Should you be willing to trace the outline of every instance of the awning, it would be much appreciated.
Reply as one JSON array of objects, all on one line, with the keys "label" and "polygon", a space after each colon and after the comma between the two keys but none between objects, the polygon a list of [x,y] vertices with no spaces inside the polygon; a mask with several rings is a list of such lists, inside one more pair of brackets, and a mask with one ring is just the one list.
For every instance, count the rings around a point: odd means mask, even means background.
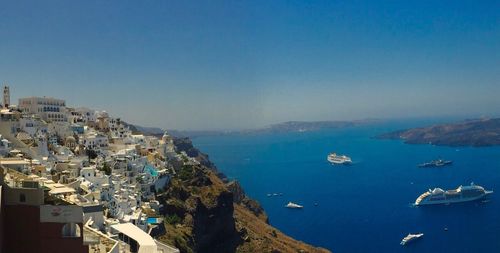
[{"label": "awning", "polygon": [[139,250],[138,253],[157,253],[157,247],[155,242],[153,238],[142,230],[136,226],[131,223],[123,223],[121,224],[112,225],[111,228],[119,232],[136,241],[139,246]]}]

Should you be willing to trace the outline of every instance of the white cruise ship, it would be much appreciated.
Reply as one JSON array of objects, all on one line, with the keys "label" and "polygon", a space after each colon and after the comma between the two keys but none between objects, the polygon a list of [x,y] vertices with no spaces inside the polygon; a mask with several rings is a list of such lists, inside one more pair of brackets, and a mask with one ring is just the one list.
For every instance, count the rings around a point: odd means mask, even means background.
[{"label": "white cruise ship", "polygon": [[335,153],[330,153],[327,158],[328,161],[333,164],[351,164],[352,162],[351,158],[345,155],[338,155]]},{"label": "white cruise ship", "polygon": [[422,194],[416,199],[415,204],[417,206],[423,205],[442,204],[446,204],[463,202],[472,201],[476,200],[481,199],[490,194],[494,191],[486,191],[483,187],[472,184],[469,186],[459,186],[457,189],[444,191],[444,190],[440,188],[436,188],[432,190],[429,189],[428,191]]}]

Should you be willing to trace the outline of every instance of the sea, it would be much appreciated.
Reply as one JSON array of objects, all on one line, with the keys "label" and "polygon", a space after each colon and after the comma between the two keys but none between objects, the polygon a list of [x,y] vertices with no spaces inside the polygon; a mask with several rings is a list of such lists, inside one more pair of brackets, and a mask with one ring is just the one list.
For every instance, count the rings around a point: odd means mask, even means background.
[{"label": "sea", "polygon": [[[469,252],[473,253],[488,252],[500,252],[500,147],[448,147],[429,145],[410,145],[398,140],[380,140],[372,137],[391,131],[439,123],[440,119],[387,121],[353,127],[305,132],[234,134],[207,136],[193,138],[193,144],[206,154],[229,179],[239,180],[247,195],[261,203],[269,217],[270,224],[294,238],[310,244],[328,249],[336,253],[377,252]],[[421,193],[434,188],[453,189],[461,185],[468,185],[473,182],[495,192],[488,200],[449,205],[416,207],[411,205]],[[349,155],[353,160],[352,166],[335,166],[328,163],[326,157],[331,152]],[[417,164],[438,158],[453,160],[453,166],[438,168],[418,168]],[[424,233],[424,237],[405,246],[400,246],[400,240],[409,233]],[[303,205],[303,209],[297,210],[284,208],[289,201]],[[267,196],[278,192],[278,196]]]}]

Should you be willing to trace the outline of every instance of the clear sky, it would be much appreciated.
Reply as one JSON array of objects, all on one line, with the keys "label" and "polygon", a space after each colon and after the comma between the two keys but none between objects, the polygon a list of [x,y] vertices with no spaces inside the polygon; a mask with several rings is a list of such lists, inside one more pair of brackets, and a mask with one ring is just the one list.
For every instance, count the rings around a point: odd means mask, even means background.
[{"label": "clear sky", "polygon": [[10,84],[13,99],[34,95],[64,98],[70,106],[86,106],[107,111],[133,123],[172,129],[217,129],[250,128],[288,120],[334,120],[433,116],[500,115],[500,1],[355,1],[268,1],[184,1],[90,1],[50,0],[46,1],[0,0],[0,82]]}]

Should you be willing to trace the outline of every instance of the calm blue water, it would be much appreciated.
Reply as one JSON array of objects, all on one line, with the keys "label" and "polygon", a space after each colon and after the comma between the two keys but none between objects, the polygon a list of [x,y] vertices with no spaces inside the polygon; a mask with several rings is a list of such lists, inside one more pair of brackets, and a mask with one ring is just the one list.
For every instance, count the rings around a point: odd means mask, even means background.
[{"label": "calm blue water", "polygon": [[[211,136],[192,139],[196,146],[209,155],[211,160],[230,178],[240,180],[247,194],[261,203],[269,216],[271,224],[292,237],[315,245],[327,248],[337,253],[368,252],[500,252],[500,148],[455,148],[404,144],[400,141],[371,139],[376,134],[406,127],[424,125],[429,122],[394,122],[379,125],[301,133]],[[470,203],[456,205],[414,208],[410,205],[420,194],[430,188],[439,187],[446,189],[455,188],[461,184],[468,184],[472,181],[496,192],[488,203]],[[355,164],[349,167],[333,166],[326,161],[327,154],[333,151],[351,156]],[[417,168],[416,164],[439,157],[454,160],[454,166],[442,168]],[[410,232],[424,232],[424,238],[405,247],[399,245],[400,240]],[[283,207],[289,200],[304,205],[304,210],[291,210]],[[267,193],[283,193],[283,196],[267,197]]]}]

